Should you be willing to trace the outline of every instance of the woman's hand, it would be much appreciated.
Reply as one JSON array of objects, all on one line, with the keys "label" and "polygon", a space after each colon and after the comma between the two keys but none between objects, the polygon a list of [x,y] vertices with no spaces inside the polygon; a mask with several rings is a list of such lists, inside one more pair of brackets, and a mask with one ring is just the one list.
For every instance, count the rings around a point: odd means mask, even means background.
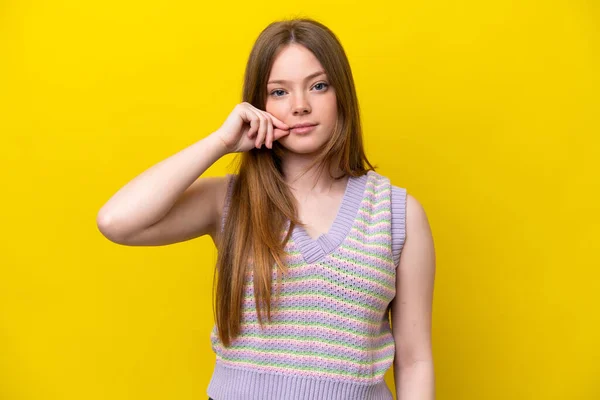
[{"label": "woman's hand", "polygon": [[269,113],[259,109],[246,102],[244,102],[236,105],[223,124],[215,133],[223,142],[228,152],[245,152],[255,147],[260,149],[264,143],[267,148],[272,149],[273,142],[289,134],[289,126],[284,123]]}]

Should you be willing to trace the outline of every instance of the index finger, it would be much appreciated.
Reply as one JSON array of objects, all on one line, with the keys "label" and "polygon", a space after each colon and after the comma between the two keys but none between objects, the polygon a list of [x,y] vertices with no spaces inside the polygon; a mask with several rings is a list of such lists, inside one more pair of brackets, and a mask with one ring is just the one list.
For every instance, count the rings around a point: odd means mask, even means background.
[{"label": "index finger", "polygon": [[271,117],[275,126],[276,127],[283,130],[289,130],[290,128],[289,126],[271,114],[267,112],[264,113],[268,114]]}]

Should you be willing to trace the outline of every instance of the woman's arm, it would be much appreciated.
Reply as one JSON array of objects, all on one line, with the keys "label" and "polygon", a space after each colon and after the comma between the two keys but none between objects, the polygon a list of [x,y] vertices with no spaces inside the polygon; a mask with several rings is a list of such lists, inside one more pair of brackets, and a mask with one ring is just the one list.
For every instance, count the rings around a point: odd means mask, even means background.
[{"label": "woman's arm", "polygon": [[431,345],[431,324],[433,295],[435,272],[435,253],[432,235],[426,214],[420,203],[412,196],[407,193],[406,218],[406,236],[396,273],[396,295],[391,304],[392,329],[396,348],[394,363],[394,375],[397,400],[435,400],[434,366]]},{"label": "woman's arm", "polygon": [[225,189],[228,182],[225,177],[200,177],[213,163],[226,154],[248,151],[254,147],[260,148],[265,143],[270,149],[273,142],[289,134],[289,127],[272,115],[243,101],[235,106],[221,127],[210,135],[151,167],[129,182],[114,194],[99,211],[96,219],[98,227],[103,235],[113,242],[128,245],[163,245],[191,239],[206,234],[211,234],[216,244],[218,241],[220,218],[223,206]]},{"label": "woman's arm", "polygon": [[99,211],[97,217],[97,225],[104,236],[116,243],[128,245],[163,245],[186,240],[209,233],[213,234],[218,223],[219,207],[226,182],[224,178],[200,177],[214,162],[227,153],[225,146],[216,134],[212,134],[153,166],[129,182],[110,198]]}]

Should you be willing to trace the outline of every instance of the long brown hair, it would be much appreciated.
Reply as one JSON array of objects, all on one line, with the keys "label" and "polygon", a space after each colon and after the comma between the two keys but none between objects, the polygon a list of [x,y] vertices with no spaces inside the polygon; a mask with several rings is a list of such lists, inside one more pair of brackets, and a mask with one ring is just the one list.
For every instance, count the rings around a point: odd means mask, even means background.
[{"label": "long brown hair", "polygon": [[[252,272],[258,323],[263,326],[262,307],[266,307],[267,319],[271,322],[271,293],[273,266],[278,265],[277,276],[279,282],[280,272],[287,273],[287,267],[284,262],[284,248],[295,225],[305,226],[298,220],[295,200],[284,178],[281,167],[283,150],[276,140],[272,150],[265,147],[242,153],[237,178],[232,188],[230,201],[221,239],[217,245],[218,254],[215,272],[218,276],[216,296],[216,310],[215,319],[220,340],[226,348],[240,333],[245,280],[248,272]],[[242,100],[265,111],[268,79],[274,59],[285,46],[294,43],[304,46],[314,54],[324,68],[331,85],[336,91],[338,117],[330,139],[306,171],[318,164],[319,173],[336,162],[344,175],[332,179],[340,179],[346,176],[361,176],[375,169],[368,161],[364,152],[358,102],[351,70],[347,57],[340,42],[334,33],[321,23],[309,18],[298,18],[271,23],[261,32],[252,49],[246,66]],[[283,230],[288,220],[290,224],[283,240]]]}]

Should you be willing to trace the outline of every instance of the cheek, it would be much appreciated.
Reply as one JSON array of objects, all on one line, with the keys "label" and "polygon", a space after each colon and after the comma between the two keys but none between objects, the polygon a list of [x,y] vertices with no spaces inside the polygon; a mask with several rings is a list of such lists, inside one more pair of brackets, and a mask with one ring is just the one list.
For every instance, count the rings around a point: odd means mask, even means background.
[{"label": "cheek", "polygon": [[265,111],[275,116],[276,118],[281,119],[280,117],[283,113],[283,108],[281,104],[276,102],[268,101],[267,100],[265,107]]},{"label": "cheek", "polygon": [[332,95],[323,106],[325,107],[323,107],[327,112],[327,113],[330,118],[330,119],[335,120],[337,117],[337,103],[336,96]]}]

